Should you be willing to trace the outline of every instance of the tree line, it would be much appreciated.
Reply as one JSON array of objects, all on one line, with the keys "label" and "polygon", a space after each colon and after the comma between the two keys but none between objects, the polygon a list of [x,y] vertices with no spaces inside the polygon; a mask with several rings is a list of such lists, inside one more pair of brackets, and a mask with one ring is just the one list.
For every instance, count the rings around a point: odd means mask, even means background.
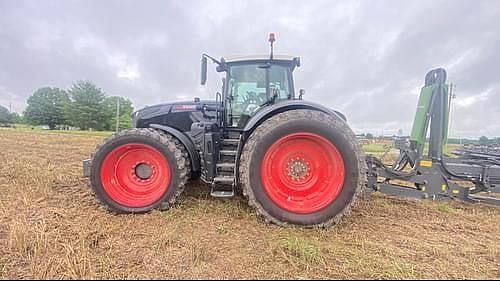
[{"label": "tree line", "polygon": [[18,123],[22,123],[22,117],[18,114],[14,112],[12,113],[5,107],[0,105],[0,126],[6,126],[10,124]]},{"label": "tree line", "polygon": [[[133,110],[132,102],[128,99],[116,96],[107,96],[102,90],[89,81],[78,81],[72,85],[70,89],[66,90],[54,87],[45,87],[37,89],[27,100],[27,106],[23,114],[22,118],[17,115],[18,119],[14,120],[16,116],[9,113],[8,110],[0,108],[0,125],[5,118],[5,123],[24,123],[34,125],[43,125],[52,130],[57,129],[77,128],[81,130],[115,130],[118,112],[118,119],[119,129],[123,129],[132,127],[132,119],[131,117]],[[11,115],[9,118],[7,112]]]},{"label": "tree line", "polygon": [[[448,138],[447,144],[451,144],[475,145],[488,146],[500,146],[500,137],[497,137],[489,138],[485,136],[481,136],[481,137],[477,139],[467,138]],[[361,133],[356,136],[360,139],[366,139],[370,140],[376,138],[370,133]],[[429,141],[428,137],[426,141]],[[391,137],[395,137],[394,135]]]}]

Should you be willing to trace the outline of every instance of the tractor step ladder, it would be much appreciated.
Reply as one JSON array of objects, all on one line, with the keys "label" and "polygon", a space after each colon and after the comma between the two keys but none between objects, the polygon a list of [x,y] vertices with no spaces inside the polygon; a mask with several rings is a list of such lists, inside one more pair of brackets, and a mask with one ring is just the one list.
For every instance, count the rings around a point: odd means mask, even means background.
[{"label": "tractor step ladder", "polygon": [[236,158],[240,143],[240,140],[235,138],[226,138],[222,140],[221,148],[219,151],[219,160],[216,166],[216,175],[213,181],[211,191],[211,196],[219,198],[229,198],[233,197],[235,193],[236,171]]}]

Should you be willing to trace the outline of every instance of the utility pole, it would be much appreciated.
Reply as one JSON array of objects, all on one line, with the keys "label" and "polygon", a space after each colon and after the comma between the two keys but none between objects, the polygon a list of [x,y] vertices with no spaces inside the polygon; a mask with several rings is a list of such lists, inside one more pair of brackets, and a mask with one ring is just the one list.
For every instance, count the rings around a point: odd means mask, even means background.
[{"label": "utility pole", "polygon": [[116,117],[116,131],[120,130],[119,129],[119,122],[120,112],[119,114],[120,108],[120,99],[121,98],[117,97],[117,102]]},{"label": "utility pole", "polygon": [[12,113],[12,104],[13,103],[9,102],[9,113]]}]

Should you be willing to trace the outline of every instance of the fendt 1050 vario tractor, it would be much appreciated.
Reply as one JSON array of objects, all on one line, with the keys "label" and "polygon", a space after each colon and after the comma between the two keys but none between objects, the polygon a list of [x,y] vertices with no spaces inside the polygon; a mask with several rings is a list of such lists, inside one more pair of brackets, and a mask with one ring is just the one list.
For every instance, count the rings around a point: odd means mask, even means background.
[{"label": "fendt 1050 vario tractor", "polygon": [[117,213],[144,213],[156,208],[165,209],[173,203],[183,190],[188,180],[198,178],[210,185],[212,197],[232,197],[240,190],[248,201],[265,220],[278,224],[293,224],[307,226],[328,226],[348,212],[367,183],[365,158],[343,114],[321,105],[302,100],[303,90],[297,94],[293,81],[293,72],[300,64],[300,58],[273,55],[274,34],[270,34],[271,55],[256,57],[229,57],[218,60],[204,54],[201,63],[201,75],[202,85],[206,83],[208,58],[217,65],[216,70],[224,75],[221,93],[217,93],[215,100],[169,103],[147,107],[134,113],[133,117],[135,128],[118,132],[104,141],[89,160],[83,162],[85,173],[90,176],[91,185],[99,201]]}]

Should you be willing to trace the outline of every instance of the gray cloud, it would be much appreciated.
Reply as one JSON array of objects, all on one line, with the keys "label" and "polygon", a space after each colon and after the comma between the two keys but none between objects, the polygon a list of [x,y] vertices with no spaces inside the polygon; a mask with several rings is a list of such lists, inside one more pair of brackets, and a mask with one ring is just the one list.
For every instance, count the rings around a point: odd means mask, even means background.
[{"label": "gray cloud", "polygon": [[23,111],[27,97],[37,88],[47,85],[68,88],[75,80],[90,79],[110,95],[122,95],[131,99],[137,107],[172,100],[189,99],[193,96],[211,98],[220,85],[220,79],[214,71],[209,74],[209,87],[199,87],[199,62],[202,51],[216,56],[239,54],[267,53],[266,33],[273,31],[277,33],[276,52],[302,56],[303,66],[296,71],[296,86],[307,90],[306,98],[340,110],[347,114],[352,127],[356,132],[395,133],[400,127],[408,134],[412,123],[419,91],[426,71],[441,66],[448,69],[450,81],[456,84],[456,95],[452,115],[451,136],[500,135],[500,81],[500,30],[500,2],[491,0],[473,1],[321,1],[142,1],[0,1],[0,104],[7,106],[11,102],[16,111]]}]

